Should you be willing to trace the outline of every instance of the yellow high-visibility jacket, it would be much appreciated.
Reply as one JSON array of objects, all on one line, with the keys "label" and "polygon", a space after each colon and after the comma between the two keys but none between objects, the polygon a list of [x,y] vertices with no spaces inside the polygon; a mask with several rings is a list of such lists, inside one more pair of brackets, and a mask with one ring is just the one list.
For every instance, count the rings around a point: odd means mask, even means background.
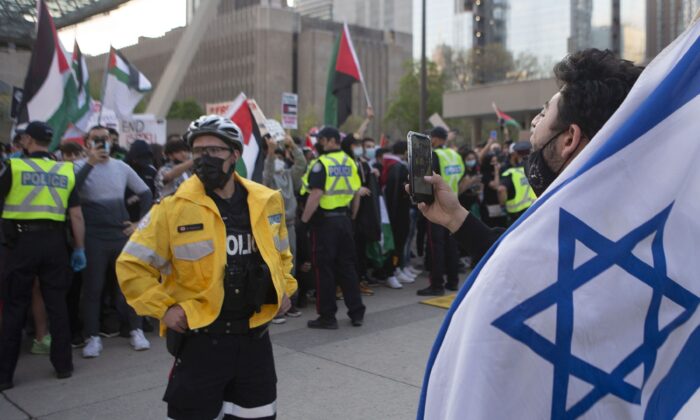
[{"label": "yellow high-visibility jacket", "polygon": [[[162,319],[169,306],[178,304],[185,310],[190,329],[202,328],[213,322],[219,315],[224,299],[224,271],[227,261],[226,229],[215,202],[206,195],[204,187],[197,176],[190,178],[181,185],[175,195],[165,198],[145,216],[118,258],[116,268],[119,284],[128,302],[139,315]],[[261,311],[250,318],[249,327],[254,328],[271,321],[278,312],[283,293],[290,297],[296,291],[297,283],[291,273],[293,263],[287,236],[283,198],[279,192],[235,175],[238,187],[243,186],[247,191],[252,233],[262,258],[269,267],[277,297],[277,304],[264,304]],[[165,331],[165,326],[161,322],[161,336]]]}]

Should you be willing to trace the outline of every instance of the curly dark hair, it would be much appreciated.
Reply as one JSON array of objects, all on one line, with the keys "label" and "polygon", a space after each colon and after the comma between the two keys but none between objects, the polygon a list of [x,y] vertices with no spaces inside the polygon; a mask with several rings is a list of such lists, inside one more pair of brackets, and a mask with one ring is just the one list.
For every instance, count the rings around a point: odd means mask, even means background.
[{"label": "curly dark hair", "polygon": [[612,51],[590,48],[568,55],[561,61],[554,66],[554,72],[560,91],[561,97],[558,104],[558,122],[551,130],[556,131],[563,130],[571,124],[577,124],[588,139],[592,139],[622,103],[643,70],[642,66],[637,66],[630,61],[617,58]]}]

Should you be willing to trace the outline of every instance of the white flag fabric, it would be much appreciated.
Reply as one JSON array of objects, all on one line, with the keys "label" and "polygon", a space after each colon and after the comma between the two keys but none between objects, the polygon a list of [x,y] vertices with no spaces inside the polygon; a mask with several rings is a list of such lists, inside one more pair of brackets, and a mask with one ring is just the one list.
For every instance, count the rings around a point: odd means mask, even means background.
[{"label": "white flag fabric", "polygon": [[455,299],[438,336],[428,363],[418,414],[418,419],[646,419],[699,418],[700,406],[700,220],[700,24],[696,23],[661,53],[642,74],[621,107],[540,199],[506,232],[481,261]]},{"label": "white flag fabric", "polygon": [[113,110],[121,119],[128,119],[132,114],[134,109],[144,96],[144,94],[152,89],[152,85],[145,75],[128,62],[120,52],[111,47],[108,62],[108,68],[105,75],[104,92],[102,101],[103,107]]}]

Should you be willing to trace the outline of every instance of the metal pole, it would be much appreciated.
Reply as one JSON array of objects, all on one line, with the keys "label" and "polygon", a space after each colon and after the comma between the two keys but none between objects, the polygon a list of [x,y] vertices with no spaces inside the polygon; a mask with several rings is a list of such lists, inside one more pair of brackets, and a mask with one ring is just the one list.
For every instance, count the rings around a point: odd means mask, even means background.
[{"label": "metal pole", "polygon": [[427,99],[427,80],[426,57],[426,0],[422,0],[422,7],[421,24],[422,28],[421,33],[421,53],[420,76],[420,87],[419,128],[420,132],[424,132],[425,128]]}]

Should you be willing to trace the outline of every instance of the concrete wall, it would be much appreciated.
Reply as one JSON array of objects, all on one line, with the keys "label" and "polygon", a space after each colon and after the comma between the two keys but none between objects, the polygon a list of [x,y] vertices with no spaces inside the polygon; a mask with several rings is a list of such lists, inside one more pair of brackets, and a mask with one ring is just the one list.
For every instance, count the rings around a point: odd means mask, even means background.
[{"label": "concrete wall", "polygon": [[31,56],[31,52],[23,50],[12,50],[4,48],[0,50],[0,80],[11,86],[23,87],[24,81]]},{"label": "concrete wall", "polygon": [[[340,33],[341,23],[302,17],[292,9],[273,7],[250,7],[221,14],[212,22],[176,96],[176,101],[192,97],[201,104],[233,100],[241,91],[256,99],[268,117],[278,117],[281,112],[281,94],[293,90],[294,39],[297,35],[297,90],[300,100],[299,117],[314,113],[319,126],[322,122],[329,62],[335,38]],[[387,32],[351,26],[351,32],[376,113],[376,123],[372,124],[369,134],[378,136],[388,100],[403,72],[403,63],[411,58],[412,38],[410,34]],[[141,38],[139,44],[122,49],[123,54],[156,85],[185,28],[178,28],[157,39]],[[357,84],[353,96],[353,107],[355,115],[364,115],[366,104],[362,90]],[[106,55],[88,59],[92,74],[102,76],[106,62]]]}]

